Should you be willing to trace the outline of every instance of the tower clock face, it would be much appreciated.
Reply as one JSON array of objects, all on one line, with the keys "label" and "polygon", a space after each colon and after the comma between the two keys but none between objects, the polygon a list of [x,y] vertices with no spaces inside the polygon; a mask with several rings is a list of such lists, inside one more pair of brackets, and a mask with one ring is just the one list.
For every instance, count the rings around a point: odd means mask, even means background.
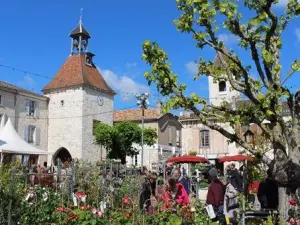
[{"label": "tower clock face", "polygon": [[97,102],[99,106],[102,106],[104,104],[104,100],[102,96],[98,96],[97,98]]}]

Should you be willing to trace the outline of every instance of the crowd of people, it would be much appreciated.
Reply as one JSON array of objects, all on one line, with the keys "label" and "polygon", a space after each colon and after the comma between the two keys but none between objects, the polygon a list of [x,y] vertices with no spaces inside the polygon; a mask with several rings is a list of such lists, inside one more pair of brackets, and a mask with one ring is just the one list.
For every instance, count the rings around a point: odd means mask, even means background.
[{"label": "crowd of people", "polygon": [[[163,202],[164,204],[161,209],[171,208],[175,209],[177,205],[188,205],[190,201],[189,195],[190,191],[188,182],[183,175],[180,168],[174,168],[171,175],[168,179],[165,187],[159,183],[157,183],[157,179],[158,175],[153,172],[148,172],[146,169],[144,170],[145,180],[142,186],[142,189],[140,197],[140,209],[149,212],[154,210],[157,206],[157,201],[159,200]],[[159,187],[156,186],[159,185]]]},{"label": "crowd of people", "polygon": [[[237,166],[233,163],[227,166],[224,176],[220,176],[219,171],[213,166],[208,172],[208,178],[210,183],[207,194],[206,201],[206,205],[212,207],[215,216],[211,221],[217,221],[221,224],[238,224],[239,202],[238,197],[240,193],[245,191],[244,188],[242,172],[235,167]],[[175,209],[177,205],[188,205],[190,201],[190,195],[191,193],[189,181],[183,173],[183,167],[167,167],[166,173],[167,175],[167,184],[164,186],[159,184],[157,181],[158,174],[149,171],[145,168],[144,170],[145,180],[142,186],[142,191],[140,197],[140,209],[149,212],[153,210],[157,207],[157,199],[164,203],[164,208],[171,207]],[[275,181],[274,181],[268,176],[264,181],[260,183],[257,196],[262,209],[277,209],[278,205],[278,188]],[[268,170],[268,175],[271,173]]]}]

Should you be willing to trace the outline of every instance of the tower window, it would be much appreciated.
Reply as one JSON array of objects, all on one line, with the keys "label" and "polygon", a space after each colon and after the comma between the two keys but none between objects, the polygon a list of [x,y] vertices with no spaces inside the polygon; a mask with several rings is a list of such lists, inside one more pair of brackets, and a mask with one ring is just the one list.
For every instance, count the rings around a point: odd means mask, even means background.
[{"label": "tower window", "polygon": [[64,100],[61,100],[61,105],[63,108],[64,104]]},{"label": "tower window", "polygon": [[226,82],[224,81],[220,81],[219,84],[219,92],[225,92],[226,90]]}]

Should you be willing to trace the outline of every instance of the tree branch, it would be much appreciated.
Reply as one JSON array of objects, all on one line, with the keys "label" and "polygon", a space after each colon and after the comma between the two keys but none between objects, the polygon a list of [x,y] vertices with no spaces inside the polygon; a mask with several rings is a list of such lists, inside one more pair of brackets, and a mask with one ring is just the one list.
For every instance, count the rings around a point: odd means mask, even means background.
[{"label": "tree branch", "polygon": [[256,42],[248,37],[246,37],[246,36],[242,31],[238,20],[233,20],[233,22],[232,23],[235,28],[236,34],[242,39],[250,43],[250,47],[252,55],[252,59],[254,60],[258,73],[265,87],[268,87],[266,82],[265,79],[265,75],[262,69],[259,58],[258,52],[256,46]]}]

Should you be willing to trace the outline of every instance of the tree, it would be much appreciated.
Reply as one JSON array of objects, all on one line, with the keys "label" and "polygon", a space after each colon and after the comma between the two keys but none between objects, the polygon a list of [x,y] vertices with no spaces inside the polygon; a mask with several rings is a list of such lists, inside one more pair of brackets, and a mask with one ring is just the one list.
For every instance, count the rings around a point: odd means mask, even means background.
[{"label": "tree", "polygon": [[[126,156],[133,156],[138,154],[138,149],[134,147],[134,144],[138,144],[141,145],[141,141],[142,129],[135,123],[126,121],[116,123],[112,126],[102,123],[98,123],[95,128],[95,142],[105,147],[108,152],[108,157],[112,159],[120,159],[122,164],[126,164]],[[144,131],[144,144],[148,145],[150,146],[154,144],[157,138],[157,132],[151,128],[145,128]]]},{"label": "tree", "polygon": [[[300,71],[300,60],[292,61],[290,71],[283,77],[280,56],[282,45],[282,35],[288,25],[300,12],[300,4],[295,0],[289,0],[285,13],[279,16],[274,12],[272,6],[278,3],[278,0],[264,0],[256,1],[246,0],[242,1],[216,0],[176,0],[177,7],[181,12],[181,16],[173,22],[180,32],[190,34],[195,42],[198,49],[209,48],[215,50],[221,63],[219,66],[200,57],[197,61],[198,67],[198,72],[194,77],[195,81],[201,76],[212,76],[215,82],[228,81],[233,89],[239,92],[249,100],[249,104],[234,106],[224,102],[219,106],[212,105],[196,93],[186,94],[187,88],[186,84],[178,82],[178,75],[172,72],[167,54],[155,42],[145,41],[143,45],[143,59],[151,66],[151,70],[144,75],[150,85],[154,83],[161,94],[169,99],[164,105],[165,110],[184,108],[190,110],[198,116],[201,122],[212,129],[216,130],[230,140],[249,152],[254,154],[258,157],[263,157],[233,131],[232,132],[215,122],[228,123],[233,129],[237,125],[252,122],[261,128],[264,137],[269,140],[276,159],[271,162],[267,162],[273,173],[274,178],[283,186],[291,188],[293,192],[300,186],[300,171],[299,167],[300,157],[300,135],[299,131],[300,117],[300,93],[293,94],[285,85],[286,81],[294,74]],[[223,28],[238,38],[240,48],[245,50],[249,57],[249,61],[244,63],[234,50],[228,50],[224,44],[218,37],[218,23],[221,19]],[[286,123],[282,115],[283,99],[286,103],[290,114],[290,120]],[[250,76],[253,69],[257,72],[258,77]],[[241,9],[246,10],[242,15]],[[244,14],[250,18],[243,18]],[[214,121],[207,119],[213,117]],[[268,120],[267,124],[262,122]]]}]

